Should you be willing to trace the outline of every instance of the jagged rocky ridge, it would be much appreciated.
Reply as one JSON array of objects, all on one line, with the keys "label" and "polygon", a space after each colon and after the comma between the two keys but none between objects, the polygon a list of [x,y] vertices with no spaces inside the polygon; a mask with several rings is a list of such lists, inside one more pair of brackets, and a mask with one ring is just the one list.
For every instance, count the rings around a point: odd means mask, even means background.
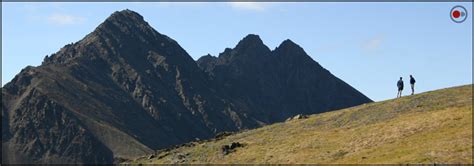
[{"label": "jagged rocky ridge", "polygon": [[209,55],[201,57],[197,62],[199,66],[210,75],[212,80],[216,82],[220,91],[228,94],[235,103],[245,103],[246,108],[251,109],[254,116],[267,123],[278,121],[282,121],[289,117],[299,114],[310,114],[319,113],[331,110],[343,108],[369,102],[369,99],[346,83],[336,77],[313,60],[306,53],[301,47],[290,40],[283,41],[274,51],[265,46],[259,36],[251,34],[242,39],[234,49],[227,49],[217,57],[213,57]]},{"label": "jagged rocky ridge", "polygon": [[239,42],[235,48],[226,50],[217,57],[205,56],[195,62],[176,41],[154,30],[139,14],[129,10],[114,13],[83,39],[75,43],[67,45],[54,54],[45,58],[42,65],[35,67],[26,67],[11,81],[2,88],[2,163],[110,163],[121,158],[132,158],[163,148],[197,139],[209,138],[220,132],[253,128],[280,121],[297,114],[312,114],[372,102],[367,97],[334,76],[309,57],[302,48],[289,40],[284,41],[279,47],[272,51],[266,47],[257,35],[249,35]]}]

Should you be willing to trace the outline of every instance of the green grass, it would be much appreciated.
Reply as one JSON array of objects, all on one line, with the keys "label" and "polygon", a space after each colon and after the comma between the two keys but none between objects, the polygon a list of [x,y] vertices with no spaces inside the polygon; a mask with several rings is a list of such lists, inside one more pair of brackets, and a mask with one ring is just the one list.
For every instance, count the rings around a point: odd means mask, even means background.
[{"label": "green grass", "polygon": [[[460,163],[464,164],[473,163],[472,158],[472,85],[444,89],[396,99],[373,103],[321,114],[313,115],[306,119],[296,120],[275,124],[252,130],[246,131],[229,136],[221,140],[195,143],[193,147],[182,147],[166,152],[162,152],[156,155],[165,157],[148,160],[144,157],[129,162],[132,163],[270,163],[418,163]],[[221,154],[220,147],[231,142],[244,142],[245,146],[227,155]]]}]

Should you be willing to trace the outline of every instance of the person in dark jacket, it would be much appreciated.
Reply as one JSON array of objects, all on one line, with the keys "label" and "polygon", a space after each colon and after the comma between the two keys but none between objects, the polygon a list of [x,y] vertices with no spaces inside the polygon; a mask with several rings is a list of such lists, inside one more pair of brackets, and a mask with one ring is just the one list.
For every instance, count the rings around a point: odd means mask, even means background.
[{"label": "person in dark jacket", "polygon": [[412,75],[410,75],[410,81],[412,93],[411,95],[415,94],[414,93],[414,88],[416,81]]},{"label": "person in dark jacket", "polygon": [[397,83],[398,90],[397,97],[397,98],[402,97],[402,93],[404,85],[402,78],[401,76],[399,80]]}]

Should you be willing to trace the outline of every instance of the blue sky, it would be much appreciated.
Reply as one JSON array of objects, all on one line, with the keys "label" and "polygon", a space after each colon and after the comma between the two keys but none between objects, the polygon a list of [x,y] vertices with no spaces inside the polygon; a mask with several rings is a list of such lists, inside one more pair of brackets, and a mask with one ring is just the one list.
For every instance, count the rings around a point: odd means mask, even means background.
[{"label": "blue sky", "polygon": [[[472,83],[472,3],[305,3],[141,3],[46,3],[2,3],[2,85],[8,82],[23,68],[28,65],[38,66],[44,57],[57,51],[65,45],[79,40],[89,33],[113,12],[118,10],[131,9],[141,14],[156,30],[173,38],[195,59],[208,53],[216,56],[227,47],[233,48],[240,39],[250,33],[259,35],[267,46],[273,49],[286,39],[290,39],[303,47],[309,55],[332,73],[348,83],[375,101],[379,101],[396,97],[396,82],[401,75],[408,84],[407,78],[411,73],[417,80],[416,91],[421,92]],[[450,9],[456,5],[464,5],[468,11],[468,19],[463,23],[454,23],[450,18]],[[410,93],[406,88],[404,95]]]}]

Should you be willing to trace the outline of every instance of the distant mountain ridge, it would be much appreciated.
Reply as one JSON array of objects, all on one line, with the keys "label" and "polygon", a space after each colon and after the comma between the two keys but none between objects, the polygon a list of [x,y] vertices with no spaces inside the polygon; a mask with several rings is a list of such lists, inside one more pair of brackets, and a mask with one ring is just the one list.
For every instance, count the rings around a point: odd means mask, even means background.
[{"label": "distant mountain ridge", "polygon": [[288,40],[272,51],[266,47],[257,35],[249,35],[240,41],[235,48],[226,50],[217,57],[205,56],[196,61],[173,39],[156,31],[137,13],[130,10],[124,10],[112,14],[92,32],[76,43],[67,45],[54,54],[46,57],[39,67],[26,67],[11,81],[2,88],[2,163],[110,163],[121,158],[130,158],[149,153],[162,148],[198,139],[204,139],[212,137],[217,133],[258,127],[280,121],[299,113],[308,114],[324,112],[370,102],[371,100],[331,74],[308,56],[301,47]]}]

